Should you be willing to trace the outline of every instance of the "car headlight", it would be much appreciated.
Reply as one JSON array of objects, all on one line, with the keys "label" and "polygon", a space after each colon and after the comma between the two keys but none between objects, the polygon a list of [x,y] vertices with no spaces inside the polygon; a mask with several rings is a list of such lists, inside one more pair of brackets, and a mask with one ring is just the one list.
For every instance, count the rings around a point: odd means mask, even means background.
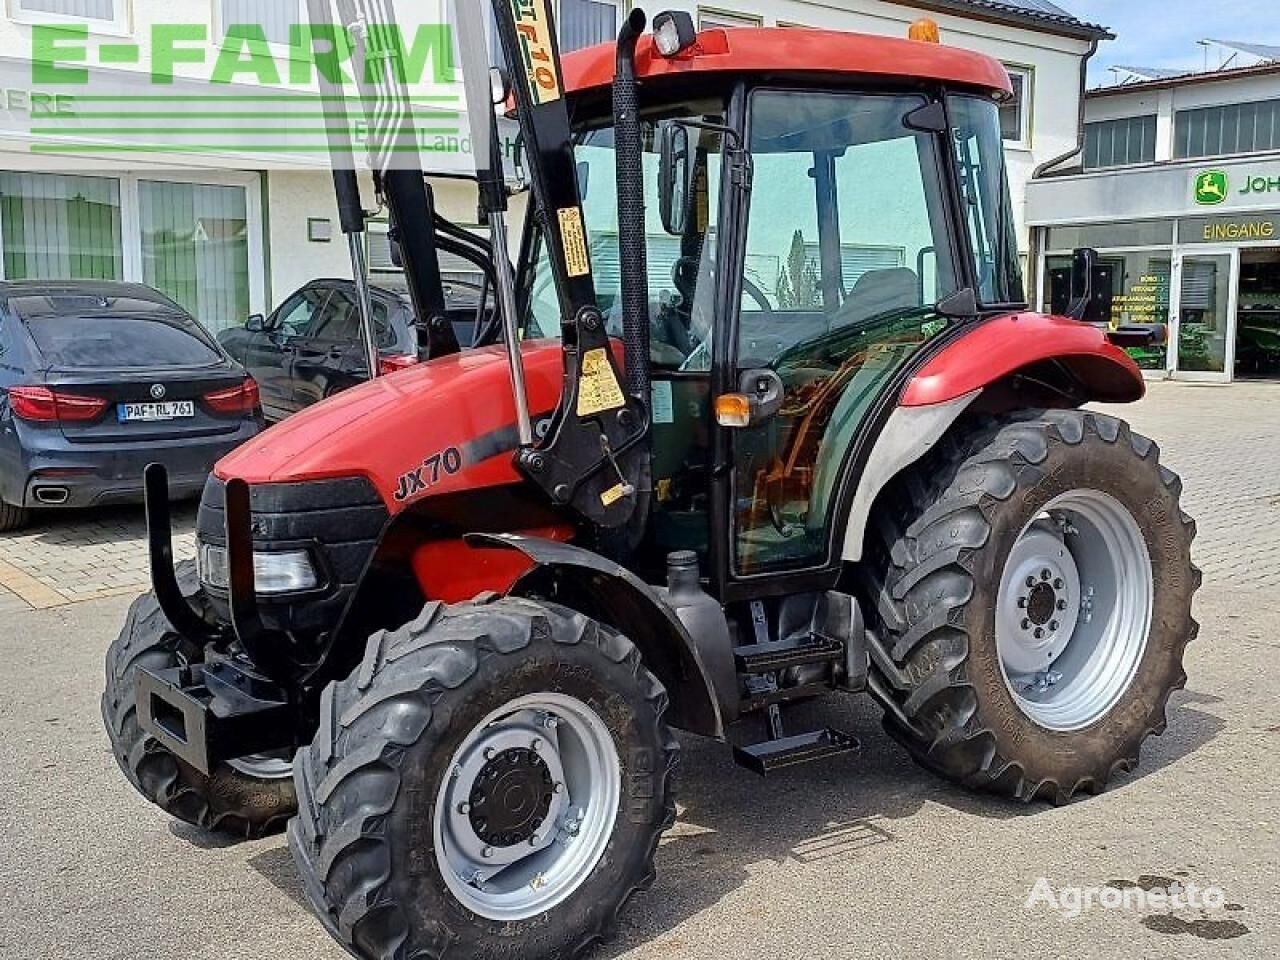
[{"label": "car headlight", "polygon": [[[285,594],[315,589],[320,583],[309,552],[304,550],[277,552],[254,552],[255,591],[259,594]],[[211,544],[200,544],[197,554],[197,569],[201,583],[219,590],[228,590],[230,579],[229,562],[226,546]]]}]

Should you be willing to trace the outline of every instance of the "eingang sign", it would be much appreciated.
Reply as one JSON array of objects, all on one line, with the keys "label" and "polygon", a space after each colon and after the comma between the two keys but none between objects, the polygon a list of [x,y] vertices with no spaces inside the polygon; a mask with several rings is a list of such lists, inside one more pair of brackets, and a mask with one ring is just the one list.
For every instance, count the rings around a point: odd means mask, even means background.
[{"label": "eingang sign", "polygon": [[1280,216],[1251,216],[1247,215],[1186,218],[1179,220],[1178,231],[1178,242],[1182,244],[1272,242],[1280,239]]}]

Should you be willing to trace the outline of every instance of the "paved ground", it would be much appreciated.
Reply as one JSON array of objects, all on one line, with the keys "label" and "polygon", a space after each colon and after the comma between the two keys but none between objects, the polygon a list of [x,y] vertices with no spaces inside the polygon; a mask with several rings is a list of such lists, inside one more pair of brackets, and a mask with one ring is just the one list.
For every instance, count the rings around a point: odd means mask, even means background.
[{"label": "paved ground", "polygon": [[[1148,745],[1141,768],[1104,796],[1061,808],[1013,806],[967,795],[917,771],[882,733],[869,702],[838,700],[816,706],[865,738],[864,756],[762,782],[734,767],[721,747],[686,740],[680,823],[659,852],[659,885],[634,903],[608,958],[977,957],[1264,958],[1280,952],[1280,638],[1280,386],[1197,387],[1160,385],[1129,417],[1161,441],[1167,462],[1186,477],[1186,507],[1201,520],[1198,556],[1207,573],[1198,611],[1205,628],[1188,655],[1189,687],[1174,699],[1169,733]],[[137,511],[118,511],[85,522],[47,522],[27,536],[0,541],[7,600],[0,599],[0,658],[9,682],[0,719],[0,956],[37,960],[69,957],[174,960],[339,960],[342,956],[305,912],[283,840],[225,847],[169,821],[134,796],[114,767],[97,719],[102,652],[124,617],[125,597],[68,602],[101,590],[107,576],[140,580],[142,543]],[[1090,910],[1072,921],[1024,904],[1040,876],[1059,889],[1109,884],[1161,887],[1175,881],[1221,887],[1225,904],[1206,911]],[[126,545],[94,554],[120,537],[122,524]]]}]

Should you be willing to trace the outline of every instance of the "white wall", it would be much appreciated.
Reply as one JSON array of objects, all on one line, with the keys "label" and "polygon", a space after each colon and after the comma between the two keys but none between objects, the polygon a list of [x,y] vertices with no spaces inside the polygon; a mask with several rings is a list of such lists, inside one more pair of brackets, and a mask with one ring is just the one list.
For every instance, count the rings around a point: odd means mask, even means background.
[{"label": "white wall", "polygon": [[1156,163],[1174,160],[1174,118],[1177,112],[1195,108],[1280,99],[1280,73],[1260,76],[1229,77],[1224,79],[1184,82],[1167,88],[1125,90],[1116,92],[1094,92],[1086,98],[1086,122],[1094,122],[1156,114],[1158,125]]}]

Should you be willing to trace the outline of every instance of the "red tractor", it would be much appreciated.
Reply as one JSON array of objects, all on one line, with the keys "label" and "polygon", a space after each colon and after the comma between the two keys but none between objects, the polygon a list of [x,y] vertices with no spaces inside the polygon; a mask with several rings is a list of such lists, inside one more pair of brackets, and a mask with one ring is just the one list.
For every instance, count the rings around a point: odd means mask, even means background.
[{"label": "red tractor", "polygon": [[[494,242],[481,243],[438,218],[420,170],[386,169],[378,177],[433,358],[297,414],[218,464],[198,513],[198,563],[173,566],[163,471],[148,470],[153,583],[108,654],[103,713],[120,767],[146,798],[187,822],[252,838],[283,825],[316,915],[358,957],[569,957],[608,935],[627,898],[653,881],[655,849],[675,815],[676,729],[723,741],[757,774],[855,752],[856,738],[837,729],[787,730],[786,707],[834,691],[871,694],[890,733],[927,769],[966,786],[1030,802],[1100,792],[1165,725],[1168,695],[1181,686],[1198,573],[1189,559],[1194,527],[1154,443],[1084,404],[1138,401],[1144,380],[1122,346],[1151,343],[1158,329],[1109,331],[1079,321],[1093,306],[1091,252],[1082,250],[1071,317],[1031,314],[1025,304],[998,114],[1010,81],[996,60],[928,41],[797,30],[695,30],[687,14],[630,15],[616,45],[559,56],[545,0],[495,3],[508,72],[491,95],[479,5],[457,4],[469,87],[515,104],[532,198],[518,267],[505,257],[506,178],[482,148],[478,181]],[[489,276],[497,308],[472,349],[459,350],[439,297],[439,251],[471,257]],[[357,241],[363,215],[352,175],[336,173],[345,227]],[[482,108],[471,119],[492,145],[493,117]]]}]

